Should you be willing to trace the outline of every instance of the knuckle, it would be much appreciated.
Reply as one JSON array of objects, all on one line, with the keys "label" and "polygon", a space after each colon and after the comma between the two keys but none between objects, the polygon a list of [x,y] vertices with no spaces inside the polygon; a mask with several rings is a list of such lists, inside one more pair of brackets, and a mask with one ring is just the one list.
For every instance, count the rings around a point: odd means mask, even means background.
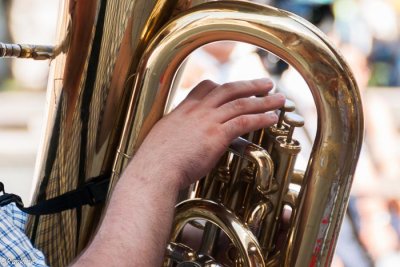
[{"label": "knuckle", "polygon": [[208,79],[207,79],[205,80],[204,80],[199,83],[199,85],[204,86],[210,87],[212,86],[216,86],[217,84],[212,81]]},{"label": "knuckle", "polygon": [[246,105],[246,101],[243,99],[237,99],[232,102],[232,106],[234,110],[242,110],[244,109]]},{"label": "knuckle", "polygon": [[226,126],[228,127],[224,127],[223,130],[223,135],[221,136],[225,137],[223,138],[229,140],[234,136],[236,131],[234,129],[235,126],[233,124],[229,124],[229,125]]},{"label": "knuckle", "polygon": [[228,88],[234,86],[234,83],[232,82],[226,82],[222,84],[221,87],[226,88]]},{"label": "knuckle", "polygon": [[248,118],[244,116],[239,116],[241,117],[237,117],[235,121],[235,127],[238,129],[244,129],[248,127],[249,126],[249,122]]},{"label": "knuckle", "polygon": [[268,113],[260,115],[257,119],[257,125],[263,126],[262,127],[262,128],[266,128],[271,126],[277,122],[278,118],[276,114],[271,112],[268,112]]},{"label": "knuckle", "polygon": [[184,115],[186,116],[194,114],[196,111],[200,109],[200,103],[193,101],[189,99],[186,99],[184,103],[183,101],[174,111],[175,112],[179,111],[181,116]]},{"label": "knuckle", "polygon": [[260,87],[264,85],[264,84],[259,81],[261,80],[248,80],[250,81],[246,81],[247,85],[249,86],[256,87]]},{"label": "knuckle", "polygon": [[270,105],[271,101],[271,96],[266,96],[261,99],[264,101],[262,101],[265,106],[266,106]]},{"label": "knuckle", "polygon": [[264,81],[266,80],[262,79],[257,79],[253,80],[250,80],[245,82],[245,86],[249,88],[251,87],[252,88],[259,90],[266,90],[269,86],[269,84]]},{"label": "knuckle", "polygon": [[222,83],[221,88],[226,89],[232,90],[235,89],[240,88],[240,83],[238,82],[227,82],[223,84]]}]

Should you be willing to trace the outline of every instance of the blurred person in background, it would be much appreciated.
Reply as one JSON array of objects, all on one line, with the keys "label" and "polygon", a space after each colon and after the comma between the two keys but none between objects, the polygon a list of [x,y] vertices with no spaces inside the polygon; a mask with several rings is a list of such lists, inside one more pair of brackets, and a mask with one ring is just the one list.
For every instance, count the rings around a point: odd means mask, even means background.
[{"label": "blurred person in background", "polygon": [[399,0],[336,0],[333,5],[335,16],[335,24],[336,30],[340,35],[342,41],[357,46],[361,51],[367,55],[371,71],[371,76],[369,80],[369,85],[374,86],[400,86],[400,53],[398,48],[400,44],[399,36],[400,32],[399,25],[400,7]]},{"label": "blurred person in background", "polygon": [[231,41],[220,41],[205,45],[192,52],[186,60],[180,73],[181,79],[173,96],[174,101],[168,109],[169,110],[183,100],[192,88],[201,81],[207,79],[220,83],[243,80],[255,79],[265,77],[269,77],[268,73],[265,69],[260,57],[256,52],[256,47],[249,44]]},{"label": "blurred person in background", "polygon": [[[366,141],[361,155],[354,182],[348,213],[343,224],[336,251],[343,265],[348,267],[371,266],[375,263],[379,266],[400,266],[398,255],[399,243],[398,228],[399,216],[398,211],[400,165],[399,136],[393,116],[382,98],[378,96],[369,97],[367,89],[369,83],[376,85],[374,76],[375,72],[380,81],[385,81],[384,85],[399,85],[395,82],[400,76],[396,69],[399,37],[398,26],[398,10],[392,4],[396,1],[348,0],[338,0],[332,2],[332,9],[334,16],[333,25],[327,28],[322,27],[340,49],[354,73],[364,99],[364,106],[366,133]],[[306,84],[296,71],[290,68],[282,74],[278,87],[284,91],[288,98],[294,99],[300,111],[306,120],[305,128],[313,141],[316,129],[314,102]],[[314,13],[309,10],[322,10],[312,1],[276,1],[279,6],[304,16],[314,23],[318,20],[326,27],[332,18],[329,12],[324,15],[320,13],[316,16],[306,17]],[[376,73],[376,66],[379,66],[376,55],[384,55],[387,72]],[[397,47],[397,49],[387,49],[390,47]]]},{"label": "blurred person in background", "polygon": [[[351,1],[341,0],[334,1],[324,0],[302,0],[296,1],[278,0],[269,2],[278,7],[291,11],[308,19],[322,29],[342,51],[353,71],[363,95],[367,133],[367,140],[363,150],[354,185],[348,213],[345,219],[338,245],[337,252],[338,258],[333,262],[339,266],[353,267],[372,266],[377,262],[382,263],[396,253],[400,243],[397,233],[398,215],[391,199],[399,198],[400,192],[392,189],[397,188],[399,170],[397,144],[399,137],[389,110],[382,99],[375,98],[370,99],[366,91],[375,63],[371,54],[376,45],[374,39],[388,37],[392,33],[391,38],[398,40],[397,31],[393,30],[396,25],[392,10],[389,13],[386,28],[378,35],[371,27],[371,22],[367,23],[367,13],[374,9],[364,7],[360,10],[362,6],[374,5],[370,0]],[[273,56],[268,53],[256,51],[262,57],[254,57],[256,64],[248,63],[242,66],[243,72],[254,71],[255,75],[261,70],[260,74],[265,75],[259,65],[259,61],[266,63],[266,67],[279,81],[278,86],[288,97],[296,102],[297,110],[306,118],[305,131],[299,130],[296,134],[298,139],[302,140],[303,157],[299,157],[297,166],[301,169],[305,169],[312,142],[316,131],[316,112],[313,99],[309,90],[303,79],[290,67],[286,72],[287,64],[280,61],[273,62],[276,66],[271,68],[270,63]],[[240,62],[235,56],[233,45],[228,42],[222,42],[203,47],[194,53],[187,63],[182,88],[189,87],[198,79],[209,78],[219,81],[220,77],[229,80],[229,67],[235,68],[235,61]],[[385,16],[385,11],[389,2],[378,4],[380,19]],[[254,70],[247,66],[257,66]]]},{"label": "blurred person in background", "polygon": [[[296,168],[305,170],[317,129],[317,114],[313,98],[309,89],[305,81],[294,68],[290,67],[278,69],[283,72],[277,74],[278,80],[277,84],[279,89],[286,94],[289,99],[293,100],[296,104],[296,112],[305,118],[305,124],[303,128],[297,130],[295,139],[299,140],[302,146],[302,150],[299,156],[299,160],[296,164]],[[344,218],[340,233],[332,266],[338,267],[342,266],[349,267],[368,267],[373,266],[373,262],[358,236],[354,223],[353,216],[348,212]],[[335,42],[337,38],[332,34],[334,19],[332,9],[327,1],[296,1],[292,7],[293,1],[277,1],[278,6],[287,9],[304,17],[324,31]]]},{"label": "blurred person in background", "polygon": [[384,98],[378,94],[368,95],[367,86],[399,86],[400,73],[399,66],[400,59],[399,40],[399,7],[398,2],[389,0],[378,1],[368,0],[351,1],[337,0],[334,6],[336,21],[336,32],[343,43],[348,43],[342,46],[342,51],[352,67],[363,95],[366,132],[366,139],[353,188],[353,194],[357,197],[356,203],[359,217],[357,221],[361,239],[379,266],[396,266],[400,265],[398,254],[399,244],[399,215],[398,208],[400,196],[399,188],[400,170],[400,165],[398,161],[400,157],[398,129],[396,127],[395,119]]},{"label": "blurred person in background", "polygon": [[[266,1],[260,0],[256,2],[267,2],[309,18],[313,22],[321,21],[320,25],[337,43],[354,72],[363,95],[367,133],[366,138],[366,145],[363,150],[353,188],[353,196],[350,204],[351,216],[346,218],[342,230],[346,229],[351,232],[350,237],[358,239],[355,244],[360,243],[361,255],[351,254],[351,250],[343,249],[346,258],[340,261],[345,266],[368,266],[368,255],[362,255],[364,246],[379,266],[400,266],[400,262],[395,260],[399,247],[398,200],[400,196],[397,191],[399,176],[398,134],[392,115],[383,99],[368,96],[367,85],[400,86],[399,23],[400,0],[299,0],[295,1],[284,0]],[[239,63],[241,59],[247,52],[236,58],[239,53],[234,52],[237,45],[227,42],[222,42],[206,46],[194,53],[192,60],[197,63],[185,70],[190,76],[184,75],[183,89],[188,88],[202,79],[209,78],[221,81],[219,77],[229,76],[229,71],[225,71],[229,65],[237,63],[239,70],[254,71],[254,76],[248,78],[264,77],[266,72],[258,65],[260,58],[254,57],[254,61]],[[309,122],[316,118],[313,99],[307,88],[305,95],[298,90],[303,87],[301,80],[293,70],[289,69],[283,75],[279,85],[295,101],[302,115],[306,117],[306,127],[309,141],[312,141],[317,126]],[[247,68],[257,61],[255,70]],[[254,52],[250,48],[249,53],[253,59]],[[341,240],[336,252],[341,250]],[[329,29],[331,19],[334,27]],[[280,68],[279,74],[287,68]],[[225,74],[213,76],[217,72]],[[26,3],[24,0],[15,2]],[[236,71],[240,74],[245,72]]]},{"label": "blurred person in background", "polygon": [[367,86],[369,75],[368,60],[366,55],[359,49],[355,46],[345,44],[340,46],[342,52],[352,68],[354,74],[358,83],[363,98],[365,126],[366,130],[365,142],[362,151],[354,180],[350,204],[350,208],[355,226],[355,230],[358,232],[360,239],[376,263],[397,251],[399,244],[399,238],[396,232],[395,226],[391,223],[391,217],[389,204],[391,199],[395,198],[400,199],[399,182],[399,178],[400,171],[398,161],[400,154],[396,148],[399,147],[399,138],[392,115],[384,101],[375,97],[373,98],[368,97]]}]

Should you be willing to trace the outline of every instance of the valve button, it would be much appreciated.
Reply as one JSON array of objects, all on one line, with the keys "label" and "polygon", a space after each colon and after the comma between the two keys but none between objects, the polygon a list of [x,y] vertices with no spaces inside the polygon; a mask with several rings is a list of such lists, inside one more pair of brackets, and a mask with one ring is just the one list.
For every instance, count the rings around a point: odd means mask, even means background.
[{"label": "valve button", "polygon": [[295,110],[295,106],[294,102],[288,99],[286,99],[283,107],[281,108],[280,109],[279,117],[277,125],[278,128],[282,128],[282,124],[284,120],[284,116],[286,112],[293,112]]},{"label": "valve button", "polygon": [[297,114],[293,113],[286,113],[284,116],[284,122],[288,124],[289,126],[294,127],[300,127],[304,126],[304,118]]},{"label": "valve button", "polygon": [[283,108],[280,109],[282,109],[286,112],[293,112],[295,109],[295,103],[292,101],[288,99],[286,99],[284,104]]},{"label": "valve button", "polygon": [[287,143],[291,143],[295,127],[302,127],[304,124],[304,119],[300,115],[293,113],[286,113],[284,117],[284,119],[285,123],[289,125],[289,130],[287,135],[286,140]]}]

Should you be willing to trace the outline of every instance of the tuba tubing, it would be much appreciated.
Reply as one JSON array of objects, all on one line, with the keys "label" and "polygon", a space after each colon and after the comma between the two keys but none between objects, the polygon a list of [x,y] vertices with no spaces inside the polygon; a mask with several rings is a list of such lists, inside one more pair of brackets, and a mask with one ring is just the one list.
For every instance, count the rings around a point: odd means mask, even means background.
[{"label": "tuba tubing", "polygon": [[[245,188],[238,188],[241,184],[232,182],[229,189],[229,156],[225,161],[222,176],[216,179],[211,175],[206,178],[215,188],[219,183],[226,192],[242,193],[251,187],[250,182],[255,181],[258,191],[244,202],[249,210],[235,214],[236,194],[232,205],[224,206],[227,202],[218,203],[213,200],[192,198],[177,205],[171,243],[167,246],[167,256],[180,259],[179,266],[193,266],[209,260],[220,266],[207,255],[197,255],[192,249],[175,241],[186,222],[203,229],[210,249],[221,228],[240,252],[236,263],[242,266],[329,266],[347,204],[353,177],[363,138],[363,116],[360,94],[351,71],[341,56],[318,29],[300,17],[278,9],[243,1],[206,1],[194,7],[191,0],[83,1],[66,1],[63,6],[63,19],[60,25],[60,44],[56,46],[6,44],[0,43],[0,57],[31,58],[37,60],[50,59],[54,61],[49,81],[49,108],[43,145],[38,157],[36,203],[74,188],[97,173],[109,173],[112,164],[110,192],[130,159],[155,123],[165,114],[177,71],[186,57],[195,49],[205,44],[221,40],[241,41],[258,46],[273,53],[295,68],[303,77],[311,90],[318,113],[318,127],[307,168],[304,173],[293,169],[295,157],[300,148],[292,137],[293,129],[300,121],[289,116],[285,122],[292,125],[276,125],[287,135],[274,132],[259,144],[266,145],[268,150],[241,139],[236,139],[227,155],[239,156],[234,169],[235,181],[242,165],[242,159],[249,160],[258,168],[255,178],[247,178]],[[44,251],[50,265],[65,266],[84,248],[100,218],[102,207],[90,208],[86,207],[49,216],[30,217],[27,230],[36,246]],[[274,250],[274,237],[282,205],[291,206],[292,212],[283,250]],[[301,186],[299,192],[288,187],[289,183]],[[260,137],[272,128],[253,134]],[[196,219],[208,220],[204,227]],[[251,173],[253,168],[249,165],[246,170]],[[115,107],[119,107],[115,121]]]},{"label": "tuba tubing", "polygon": [[[176,207],[176,215],[174,219],[174,227],[170,238],[175,241],[183,228],[189,221],[197,219],[204,219],[214,223],[221,227],[221,228],[234,243],[242,256],[244,266],[253,267],[265,267],[262,251],[258,244],[257,238],[252,233],[236,215],[225,208],[223,205],[208,200],[200,199],[192,199],[179,203]],[[169,266],[168,264],[163,266]]]},{"label": "tuba tubing", "polygon": [[[296,227],[289,238],[287,256],[281,264],[285,266],[329,266],[347,203],[353,176],[360,151],[363,135],[363,115],[360,95],[352,73],[342,57],[318,29],[300,17],[284,11],[247,2],[235,1],[207,2],[190,9],[170,21],[155,37],[147,48],[143,56],[136,76],[134,89],[130,103],[118,152],[131,156],[154,124],[164,115],[165,107],[176,70],[193,50],[207,43],[222,40],[230,40],[246,42],[270,51],[294,67],[304,78],[312,93],[318,113],[318,128],[307,168],[305,172],[303,185],[299,194],[299,201],[294,220]],[[116,182],[118,177],[128,162],[128,157],[117,156],[113,168],[112,185]]]}]

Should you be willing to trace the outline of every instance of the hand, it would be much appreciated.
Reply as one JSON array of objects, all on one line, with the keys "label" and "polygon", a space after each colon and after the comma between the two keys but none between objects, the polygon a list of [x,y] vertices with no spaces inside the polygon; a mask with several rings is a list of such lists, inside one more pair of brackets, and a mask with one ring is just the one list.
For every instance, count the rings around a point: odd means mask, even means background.
[{"label": "hand", "polygon": [[282,107],[286,98],[281,94],[268,95],[274,84],[268,79],[259,79],[257,80],[233,82],[220,85],[210,81],[204,81],[197,85],[177,108],[158,122],[152,129],[137,152],[133,161],[136,166],[136,171],[145,170],[147,174],[150,169],[158,174],[174,172],[174,178],[171,182],[175,183],[179,188],[183,188],[201,178],[212,168],[231,142],[234,139],[246,133],[262,128],[268,127],[277,122],[276,114],[267,112]]},{"label": "hand", "polygon": [[170,230],[179,189],[182,189],[205,175],[215,164],[233,139],[248,132],[271,125],[277,121],[277,116],[268,112],[280,107],[284,104],[285,97],[281,94],[267,95],[273,86],[271,81],[264,79],[259,80],[244,81],[219,85],[209,81],[201,82],[175,110],[163,118],[152,128],[118,182],[115,187],[102,223],[92,243],[74,266],[98,266],[112,257],[114,266],[160,266]]}]

